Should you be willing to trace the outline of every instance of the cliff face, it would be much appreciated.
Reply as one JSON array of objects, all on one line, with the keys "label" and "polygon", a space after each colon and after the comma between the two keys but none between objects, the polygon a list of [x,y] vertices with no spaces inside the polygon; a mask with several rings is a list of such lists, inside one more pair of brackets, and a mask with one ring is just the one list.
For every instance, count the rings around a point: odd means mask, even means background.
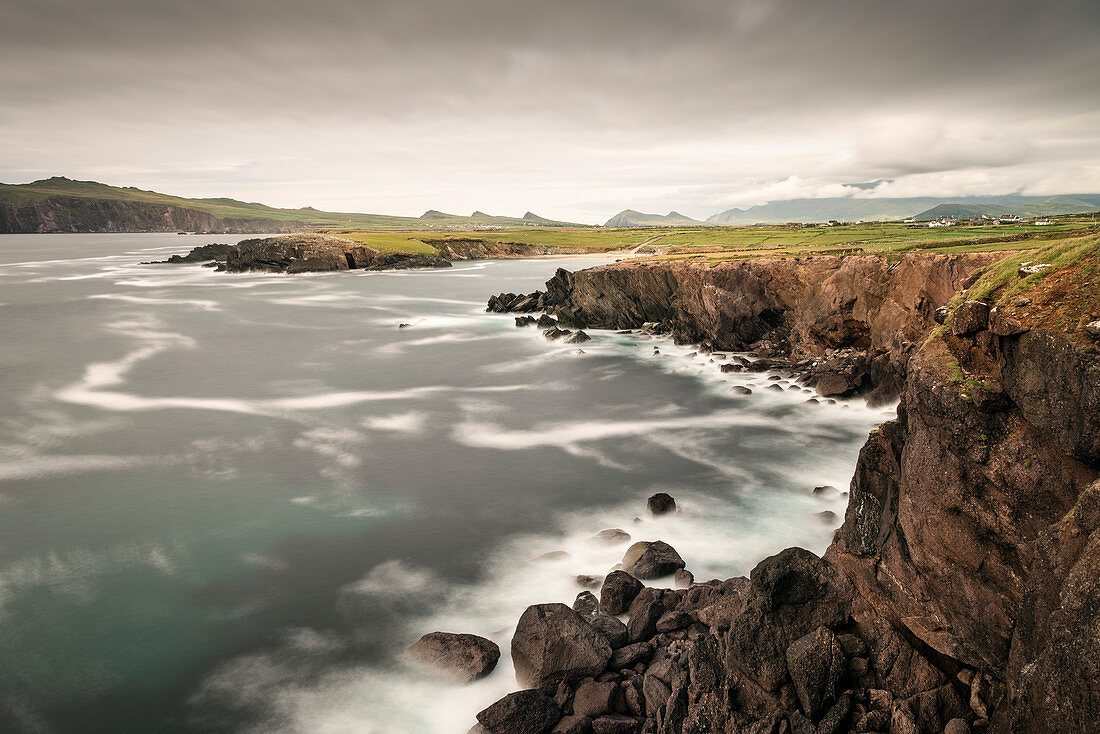
[{"label": "cliff face", "polygon": [[304,225],[292,222],[274,223],[268,220],[222,219],[206,212],[170,205],[56,196],[45,200],[20,204],[0,203],[0,233],[95,232],[165,232],[188,231],[215,232],[270,232],[274,228],[283,231],[302,229]]},{"label": "cliff face", "polygon": [[[615,651],[593,683],[568,680],[547,693],[562,715],[559,731],[585,731],[589,687],[613,680],[622,690],[620,701],[588,723],[598,731],[628,717],[642,734],[889,732],[893,734],[1091,731],[1100,715],[1100,325],[1100,237],[1006,258],[953,258],[905,262],[892,269],[859,257],[848,263],[776,261],[709,268],[682,265],[618,266],[556,276],[546,294],[570,322],[623,328],[661,319],[681,338],[698,338],[733,349],[770,335],[798,353],[854,342],[896,360],[909,355],[897,418],[870,435],[856,466],[846,518],[823,560],[793,548],[760,562],[749,578],[698,583],[685,590],[643,590],[629,605],[629,645]],[[948,290],[960,284],[969,289],[954,297]],[[1027,270],[1036,261],[1050,267]]]},{"label": "cliff face", "polygon": [[[546,299],[553,313],[568,326],[625,329],[657,321],[679,341],[705,343],[722,350],[754,350],[766,357],[781,356],[791,361],[819,360],[828,354],[836,364],[817,364],[819,374],[843,381],[828,394],[848,394],[878,389],[874,399],[890,400],[899,393],[906,362],[933,321],[935,310],[962,288],[977,270],[999,259],[995,252],[953,255],[907,255],[892,263],[881,257],[822,257],[724,262],[713,266],[702,263],[618,263],[571,273],[562,270],[547,284]],[[833,351],[850,350],[834,358]]]},{"label": "cliff face", "polygon": [[525,243],[483,239],[470,236],[470,238],[452,238],[422,239],[422,241],[436,249],[440,255],[450,260],[462,260],[525,257],[531,257],[571,253],[599,252],[599,249],[579,248],[561,248]]},{"label": "cliff face", "polygon": [[292,234],[275,237],[244,240],[228,250],[224,269],[232,272],[261,271],[295,273],[358,269],[371,270],[417,267],[450,267],[450,262],[436,255],[425,255],[384,252],[347,239],[327,235],[311,234]]}]

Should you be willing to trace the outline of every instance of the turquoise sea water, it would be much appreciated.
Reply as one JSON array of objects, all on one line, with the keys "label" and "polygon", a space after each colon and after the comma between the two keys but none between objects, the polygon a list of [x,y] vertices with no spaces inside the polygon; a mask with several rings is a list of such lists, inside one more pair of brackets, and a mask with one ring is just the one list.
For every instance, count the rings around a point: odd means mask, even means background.
[{"label": "turquoise sea water", "polygon": [[[663,539],[677,547],[698,579],[746,573],[760,558],[794,544],[822,552],[836,526],[816,516],[825,509],[843,515],[844,499],[819,500],[809,494],[816,484],[845,488],[867,430],[892,414],[861,404],[811,405],[802,390],[763,391],[766,375],[721,375],[708,356],[641,335],[598,332],[578,351],[483,310],[488,294],[537,289],[558,267],[581,268],[604,259],[482,261],[440,270],[288,276],[219,274],[197,265],[139,265],[225,238],[165,235],[12,235],[0,239],[0,731],[57,732],[245,731],[394,733],[466,732],[475,712],[516,686],[507,655],[509,632],[528,603],[573,600],[577,573],[606,573],[626,548],[594,545],[587,539],[602,528],[621,527],[637,539]],[[465,689],[426,679],[400,659],[403,647],[435,628],[493,637],[506,653],[494,675]],[[644,499],[657,490],[674,494],[682,510],[673,517],[648,518]],[[732,396],[729,387],[755,380],[753,396]],[[553,549],[566,557],[535,560]]]}]

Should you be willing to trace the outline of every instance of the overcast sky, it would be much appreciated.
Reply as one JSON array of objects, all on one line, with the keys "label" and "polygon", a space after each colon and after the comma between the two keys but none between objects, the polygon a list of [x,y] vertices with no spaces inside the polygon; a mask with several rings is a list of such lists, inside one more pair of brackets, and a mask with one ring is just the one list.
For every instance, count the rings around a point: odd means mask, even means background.
[{"label": "overcast sky", "polygon": [[227,196],[277,205],[418,215],[426,209],[520,215],[529,209],[546,216],[596,223],[625,207],[703,217],[723,209],[786,198],[838,195],[841,183],[891,179],[866,196],[1100,192],[1100,4],[1097,0],[997,1],[775,0],[0,0],[0,181],[18,183],[59,174],[192,196]]}]

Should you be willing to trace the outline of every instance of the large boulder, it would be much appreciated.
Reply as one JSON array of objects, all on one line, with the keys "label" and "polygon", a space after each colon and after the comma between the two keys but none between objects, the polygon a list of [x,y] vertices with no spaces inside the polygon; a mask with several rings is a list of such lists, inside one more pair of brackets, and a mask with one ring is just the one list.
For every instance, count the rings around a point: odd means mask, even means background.
[{"label": "large boulder", "polygon": [[637,578],[622,570],[615,570],[606,576],[600,594],[600,607],[602,611],[610,615],[617,615],[625,613],[634,599],[644,586]]},{"label": "large boulder", "polygon": [[674,498],[670,495],[663,492],[659,492],[649,497],[647,501],[647,508],[653,515],[658,516],[674,512],[676,511],[676,503]]},{"label": "large boulder", "polygon": [[965,302],[955,309],[951,321],[952,332],[957,336],[963,336],[985,330],[989,324],[990,306],[980,301],[972,300]]},{"label": "large boulder", "polygon": [[613,650],[622,647],[628,643],[628,634],[626,625],[616,617],[610,615],[605,613],[599,613],[590,623],[591,627],[607,639]]},{"label": "large boulder", "polygon": [[507,695],[476,715],[478,722],[492,734],[545,734],[560,720],[561,714],[559,707],[550,697],[540,690],[522,690]]},{"label": "large boulder", "polygon": [[576,690],[573,700],[573,715],[581,715],[594,718],[612,711],[618,690],[618,686],[614,681],[600,682],[592,680],[582,683]]},{"label": "large boulder", "polygon": [[463,684],[482,677],[493,671],[500,657],[500,651],[497,644],[485,638],[470,634],[438,632],[427,633],[407,649],[409,657],[418,664]]},{"label": "large boulder", "polygon": [[812,721],[817,721],[835,701],[844,671],[846,662],[842,646],[831,631],[823,627],[791,643],[786,652],[786,659],[793,685],[803,711]]},{"label": "large boulder", "polygon": [[523,685],[553,690],[562,681],[573,681],[588,676],[600,675],[611,656],[611,647],[607,639],[589,626],[578,613],[561,603],[551,603],[529,606],[520,619],[511,643],[511,652],[517,677]]},{"label": "large boulder", "polygon": [[624,570],[639,579],[652,579],[674,574],[676,570],[684,568],[686,564],[673,547],[662,541],[640,541],[629,547],[622,561]]}]

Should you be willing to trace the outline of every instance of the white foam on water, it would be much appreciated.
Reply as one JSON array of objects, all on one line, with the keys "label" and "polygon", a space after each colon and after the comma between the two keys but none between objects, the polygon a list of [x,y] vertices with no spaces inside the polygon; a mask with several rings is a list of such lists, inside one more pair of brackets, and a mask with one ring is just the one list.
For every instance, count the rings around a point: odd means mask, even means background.
[{"label": "white foam on water", "polygon": [[215,301],[209,300],[144,297],[121,294],[97,294],[88,296],[89,299],[104,300],[113,300],[142,305],[177,305],[188,306],[208,311],[220,311],[222,307]]},{"label": "white foam on water", "polygon": [[427,414],[422,412],[409,411],[402,413],[372,417],[364,420],[360,425],[371,430],[404,434],[415,434],[422,431],[427,421]]}]

